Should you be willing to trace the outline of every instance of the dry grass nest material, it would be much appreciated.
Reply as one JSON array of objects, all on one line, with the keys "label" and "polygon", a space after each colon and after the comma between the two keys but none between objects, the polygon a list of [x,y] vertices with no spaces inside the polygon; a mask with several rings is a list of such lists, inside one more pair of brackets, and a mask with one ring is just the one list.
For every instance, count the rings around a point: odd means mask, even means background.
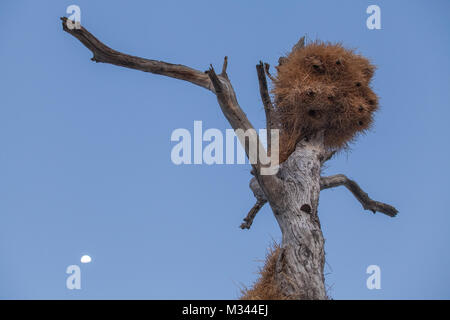
[{"label": "dry grass nest material", "polygon": [[316,41],[294,50],[289,54],[277,68],[277,77],[273,84],[272,92],[275,96],[276,114],[280,128],[280,161],[284,161],[293,152],[298,141],[321,131],[324,133],[324,145],[330,149],[339,149],[347,146],[355,137],[359,133],[363,133],[371,127],[374,113],[378,108],[378,97],[371,89],[370,82],[374,74],[375,68],[367,59],[351,50],[345,48],[340,44],[333,44]]}]

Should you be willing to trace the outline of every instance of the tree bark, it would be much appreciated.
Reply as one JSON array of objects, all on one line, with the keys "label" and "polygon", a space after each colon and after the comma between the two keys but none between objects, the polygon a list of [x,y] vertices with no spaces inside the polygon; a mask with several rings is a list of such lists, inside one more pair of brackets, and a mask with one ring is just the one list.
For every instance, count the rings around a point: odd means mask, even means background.
[{"label": "tree bark", "polygon": [[308,141],[302,141],[298,143],[296,149],[281,166],[278,176],[282,182],[281,186],[282,190],[278,197],[268,200],[282,232],[282,240],[281,249],[277,261],[275,278],[281,292],[291,299],[327,299],[323,270],[325,261],[324,240],[318,215],[318,208],[320,189],[320,175],[321,161],[324,151],[321,137]]}]

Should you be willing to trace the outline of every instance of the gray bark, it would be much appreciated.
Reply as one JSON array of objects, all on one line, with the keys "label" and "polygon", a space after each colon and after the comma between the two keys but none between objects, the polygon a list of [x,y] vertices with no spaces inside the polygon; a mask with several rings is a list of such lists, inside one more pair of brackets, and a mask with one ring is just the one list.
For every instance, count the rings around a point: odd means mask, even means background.
[{"label": "gray bark", "polygon": [[327,299],[323,272],[325,260],[324,245],[324,240],[318,215],[318,208],[320,189],[320,171],[321,165],[320,158],[324,151],[322,147],[321,138],[313,141],[302,141],[298,144],[296,149],[283,164],[279,173],[279,177],[282,181],[282,191],[277,198],[269,201],[282,233],[282,243],[276,270],[276,278],[282,292],[289,297],[296,299]]},{"label": "gray bark", "polygon": [[323,270],[325,261],[324,240],[318,215],[318,208],[320,189],[320,169],[326,152],[323,147],[321,136],[307,141],[303,140],[298,143],[296,149],[281,166],[277,176],[279,182],[277,192],[264,192],[259,186],[257,178],[253,178],[249,184],[258,201],[268,201],[281,230],[282,236],[281,250],[278,258],[275,277],[281,292],[286,296],[292,299],[327,299]]}]

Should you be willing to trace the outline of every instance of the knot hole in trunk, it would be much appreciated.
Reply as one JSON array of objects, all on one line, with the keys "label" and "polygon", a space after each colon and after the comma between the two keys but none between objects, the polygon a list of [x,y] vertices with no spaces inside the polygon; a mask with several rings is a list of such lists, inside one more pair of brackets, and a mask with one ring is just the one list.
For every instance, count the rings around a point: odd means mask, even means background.
[{"label": "knot hole in trunk", "polygon": [[311,214],[312,210],[311,206],[308,204],[303,204],[300,209],[305,212],[309,214]]}]

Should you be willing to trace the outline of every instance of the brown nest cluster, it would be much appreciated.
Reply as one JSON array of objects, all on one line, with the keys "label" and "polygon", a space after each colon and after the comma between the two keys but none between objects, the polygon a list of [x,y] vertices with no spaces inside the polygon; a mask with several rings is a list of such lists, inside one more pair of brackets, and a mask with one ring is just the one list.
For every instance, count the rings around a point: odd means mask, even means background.
[{"label": "brown nest cluster", "polygon": [[276,113],[280,129],[280,162],[284,161],[293,152],[298,141],[323,131],[325,146],[330,149],[341,149],[354,139],[356,135],[369,129],[373,121],[373,113],[378,109],[378,98],[369,85],[376,68],[366,58],[338,44],[325,43],[316,41],[294,49],[286,58],[280,59],[280,64],[277,68],[277,75],[272,92],[275,96]]}]

